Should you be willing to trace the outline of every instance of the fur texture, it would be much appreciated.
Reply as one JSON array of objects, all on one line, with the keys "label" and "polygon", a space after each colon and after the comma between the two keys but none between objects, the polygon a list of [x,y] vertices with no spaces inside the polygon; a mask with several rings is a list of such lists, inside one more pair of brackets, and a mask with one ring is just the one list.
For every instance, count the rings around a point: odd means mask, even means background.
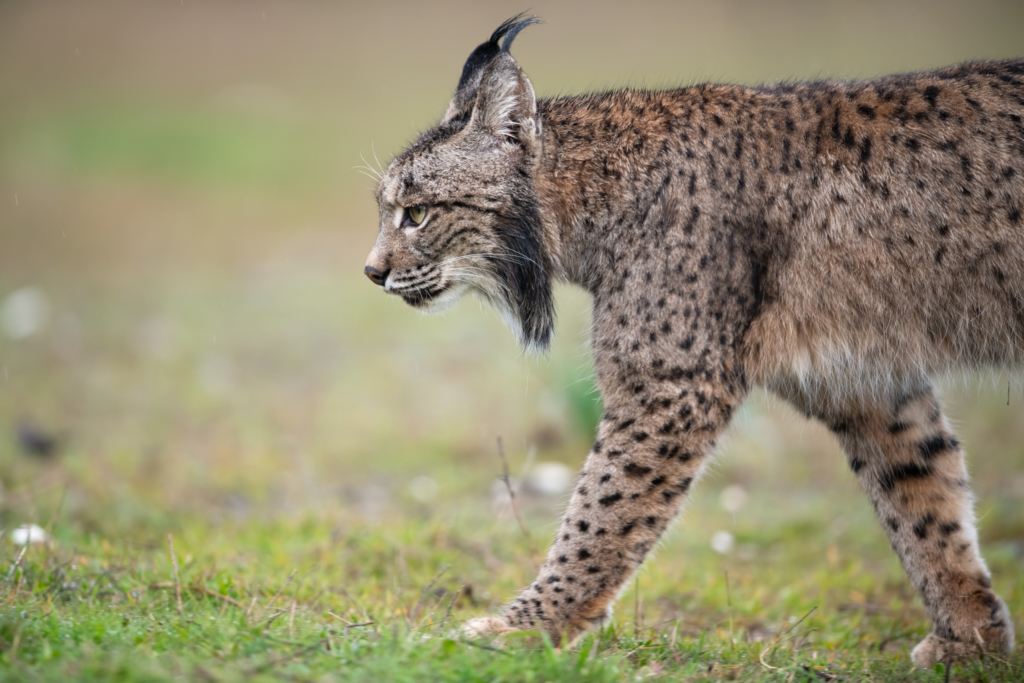
[{"label": "fur texture", "polygon": [[[391,163],[378,189],[382,226],[366,270],[373,280],[417,307],[434,308],[471,290],[497,306],[525,346],[543,350],[553,333],[552,278],[584,286],[593,296],[596,377],[607,411],[540,576],[498,616],[470,622],[469,631],[495,635],[528,628],[571,640],[606,620],[612,602],[679,510],[720,434],[752,386],[765,385],[835,432],[936,627],[913,653],[918,665],[1013,648],[1013,625],[979,554],[964,456],[927,377],[950,368],[1020,364],[1024,350],[1024,60],[965,64],[940,70],[860,82],[799,83],[755,88],[709,84],[671,91],[624,91],[537,101],[530,82],[508,52],[510,41],[531,19],[516,17],[472,53],[444,119]],[[402,218],[413,207],[426,206],[427,218],[415,227]]]}]

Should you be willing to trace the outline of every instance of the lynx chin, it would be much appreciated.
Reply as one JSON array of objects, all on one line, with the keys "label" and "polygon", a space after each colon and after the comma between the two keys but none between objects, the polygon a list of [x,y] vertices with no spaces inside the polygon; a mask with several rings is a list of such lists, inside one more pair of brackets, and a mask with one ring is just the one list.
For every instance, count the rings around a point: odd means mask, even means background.
[{"label": "lynx chin", "polygon": [[508,50],[517,33],[537,20],[519,16],[507,21],[470,54],[443,119],[391,162],[377,188],[381,227],[364,272],[374,282],[418,309],[442,308],[469,291],[495,305],[525,348],[544,350],[553,334],[553,280],[573,282],[593,295],[593,344],[597,381],[606,411],[540,575],[496,616],[472,620],[468,632],[495,635],[529,629],[570,641],[605,622],[615,598],[676,515],[731,417],[753,386],[765,386],[834,432],[935,627],[911,654],[919,666],[1012,650],[1014,625],[981,557],[963,451],[946,418],[929,376],[954,367],[1014,366],[1024,358],[1024,60],[981,62],[867,81],[790,83],[753,87],[707,84],[670,91],[621,91],[541,100]]}]

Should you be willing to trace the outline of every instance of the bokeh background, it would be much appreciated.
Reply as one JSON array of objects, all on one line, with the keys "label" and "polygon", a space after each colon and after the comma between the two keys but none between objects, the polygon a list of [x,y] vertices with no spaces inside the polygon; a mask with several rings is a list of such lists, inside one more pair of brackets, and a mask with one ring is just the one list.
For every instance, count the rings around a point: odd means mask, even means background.
[{"label": "bokeh background", "polygon": [[[500,436],[538,545],[543,547],[600,411],[587,342],[589,301],[579,290],[559,288],[557,338],[548,357],[524,356],[494,314],[469,299],[443,317],[423,317],[370,284],[360,272],[377,230],[372,181],[357,167],[382,165],[443,113],[467,54],[503,20],[526,7],[506,2],[91,1],[87,2],[3,2],[0,12],[0,525],[48,524],[63,494],[57,537],[152,538],[188,523],[237,528],[251,521],[333,514],[352,530],[414,519],[518,535],[500,483],[496,441]],[[969,2],[543,2],[531,8],[547,22],[522,33],[513,50],[541,97],[622,87],[671,87],[709,80],[743,83],[814,78],[859,78],[942,66],[964,59],[1024,56],[1024,2],[976,0]],[[659,554],[680,558],[707,552],[703,568],[717,575],[716,552],[742,577],[744,566],[765,569],[780,552],[822,571],[860,561],[865,576],[886,576],[909,601],[912,596],[830,434],[760,392],[741,410],[713,468]],[[945,399],[970,456],[986,553],[1003,576],[1024,564],[1024,386],[1019,374],[943,378]]]}]

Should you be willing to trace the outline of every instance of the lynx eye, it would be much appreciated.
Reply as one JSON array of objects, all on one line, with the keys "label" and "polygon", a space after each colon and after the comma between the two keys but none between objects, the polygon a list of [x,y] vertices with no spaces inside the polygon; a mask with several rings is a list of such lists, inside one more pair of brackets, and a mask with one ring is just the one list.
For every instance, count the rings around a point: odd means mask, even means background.
[{"label": "lynx eye", "polygon": [[405,218],[402,227],[415,227],[420,225],[425,220],[427,213],[427,205],[417,205],[405,208]]}]

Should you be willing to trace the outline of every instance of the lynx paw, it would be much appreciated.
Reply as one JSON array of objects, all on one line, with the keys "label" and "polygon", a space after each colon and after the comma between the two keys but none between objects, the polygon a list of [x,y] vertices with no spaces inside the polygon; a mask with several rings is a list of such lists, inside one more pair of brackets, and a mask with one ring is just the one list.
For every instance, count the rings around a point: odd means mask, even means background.
[{"label": "lynx paw", "polygon": [[469,638],[497,638],[503,635],[514,632],[518,630],[499,617],[483,617],[472,619],[465,624],[463,628],[464,635]]},{"label": "lynx paw", "polygon": [[965,659],[979,659],[987,652],[1001,654],[1010,652],[1013,647],[1013,636],[1012,631],[991,629],[987,629],[987,641],[976,640],[969,642],[954,641],[942,638],[933,633],[929,635],[915,647],[911,654],[912,659],[916,666],[923,668],[930,668],[939,663],[948,663]]}]

